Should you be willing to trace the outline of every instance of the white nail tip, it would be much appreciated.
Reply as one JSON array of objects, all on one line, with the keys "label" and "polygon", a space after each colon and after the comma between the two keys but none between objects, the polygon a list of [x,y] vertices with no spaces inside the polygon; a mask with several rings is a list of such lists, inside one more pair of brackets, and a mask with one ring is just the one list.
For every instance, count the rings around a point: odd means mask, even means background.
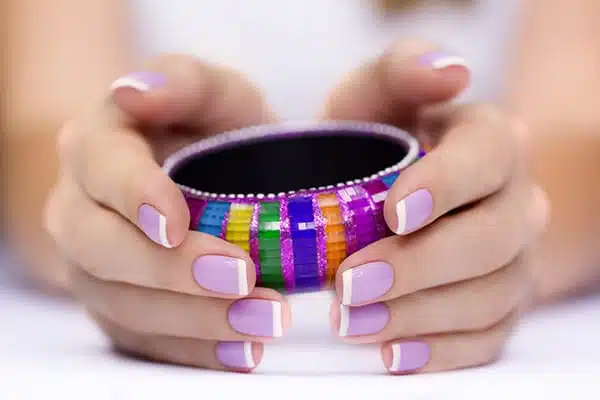
[{"label": "white nail tip", "polygon": [[159,227],[158,231],[159,235],[159,241],[161,245],[167,248],[171,248],[173,247],[170,243],[167,236],[167,224],[166,217],[162,215],[159,215]]},{"label": "white nail tip", "polygon": [[399,202],[398,202],[396,206],[397,223],[397,227],[395,231],[396,234],[402,234],[405,232],[406,228],[407,218],[406,202],[407,201],[403,200]]},{"label": "white nail tip", "polygon": [[145,92],[150,90],[150,86],[146,83],[139,80],[131,77],[126,76],[116,79],[111,85],[109,90],[114,91],[117,89],[122,88],[131,88],[141,92]]},{"label": "white nail tip", "polygon": [[401,356],[401,345],[399,344],[393,344],[391,348],[392,352],[392,361],[389,370],[393,372],[396,372],[400,370]]},{"label": "white nail tip", "polygon": [[352,304],[352,281],[353,275],[351,269],[342,272],[342,304],[347,305]]},{"label": "white nail tip", "polygon": [[237,261],[238,277],[238,292],[240,296],[245,296],[249,294],[248,280],[247,271],[247,266],[245,261],[241,259]]},{"label": "white nail tip", "polygon": [[256,366],[253,356],[252,351],[252,343],[250,342],[244,342],[244,346],[243,351],[244,349],[244,354],[245,364],[247,368],[255,368]]},{"label": "white nail tip", "polygon": [[273,325],[272,330],[273,328],[273,334],[272,332],[273,337],[280,337],[283,335],[282,318],[282,306],[280,302],[273,301],[272,304]]},{"label": "white nail tip", "polygon": [[463,58],[456,56],[448,56],[444,57],[441,57],[433,61],[432,64],[433,69],[442,69],[453,66],[461,66],[468,67],[467,63]]},{"label": "white nail tip", "polygon": [[340,305],[340,320],[339,337],[343,337],[347,336],[349,327],[349,307],[348,307],[344,305]]}]

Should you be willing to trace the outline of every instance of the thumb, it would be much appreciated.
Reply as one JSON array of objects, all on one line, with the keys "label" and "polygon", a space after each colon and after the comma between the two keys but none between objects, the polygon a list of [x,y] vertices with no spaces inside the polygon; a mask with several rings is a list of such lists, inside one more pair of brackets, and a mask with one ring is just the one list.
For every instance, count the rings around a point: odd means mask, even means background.
[{"label": "thumb", "polygon": [[209,64],[187,55],[164,55],[151,60],[141,71],[132,73],[119,78],[111,86],[112,100],[120,109],[135,120],[143,124],[162,125],[181,125],[206,131],[217,132],[260,123],[271,122],[273,116],[260,91],[241,73],[219,66]]},{"label": "thumb", "polygon": [[460,57],[441,50],[437,47],[425,41],[407,39],[398,41],[379,57],[371,61],[349,74],[333,91],[327,101],[323,114],[323,118],[342,120],[363,120],[390,123],[406,129],[411,127],[417,117],[417,111],[422,107],[449,101],[462,92],[469,84],[469,71],[464,60]]}]

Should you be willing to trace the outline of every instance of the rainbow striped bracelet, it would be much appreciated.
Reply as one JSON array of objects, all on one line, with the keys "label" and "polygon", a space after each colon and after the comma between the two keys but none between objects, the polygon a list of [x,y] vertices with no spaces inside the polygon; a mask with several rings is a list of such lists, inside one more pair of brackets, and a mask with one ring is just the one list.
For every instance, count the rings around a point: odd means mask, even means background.
[{"label": "rainbow striped bracelet", "polygon": [[258,286],[272,288],[289,293],[321,290],[331,286],[338,267],[346,257],[372,243],[391,234],[383,218],[383,205],[388,191],[402,171],[423,156],[416,139],[398,128],[381,124],[354,122],[327,122],[312,124],[288,124],[264,125],[232,131],[199,141],[180,150],[166,159],[163,169],[178,185],[183,192],[190,210],[190,229],[221,238],[239,246],[248,252],[255,264]]}]

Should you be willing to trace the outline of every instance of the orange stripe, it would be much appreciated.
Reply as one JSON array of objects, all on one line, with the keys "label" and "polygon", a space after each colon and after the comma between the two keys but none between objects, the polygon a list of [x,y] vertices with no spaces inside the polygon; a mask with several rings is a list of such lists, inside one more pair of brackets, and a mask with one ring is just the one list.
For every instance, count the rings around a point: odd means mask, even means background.
[{"label": "orange stripe", "polygon": [[326,286],[329,286],[334,281],[336,272],[342,261],[346,258],[347,252],[345,230],[341,213],[339,208],[339,204],[335,194],[323,194],[317,196],[318,203],[325,221],[326,247],[327,260],[326,281]]}]

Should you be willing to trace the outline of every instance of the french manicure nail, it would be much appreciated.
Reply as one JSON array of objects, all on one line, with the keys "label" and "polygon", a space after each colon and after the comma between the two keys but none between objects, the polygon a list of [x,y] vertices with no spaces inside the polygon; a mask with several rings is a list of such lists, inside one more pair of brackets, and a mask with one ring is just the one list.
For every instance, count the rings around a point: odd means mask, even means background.
[{"label": "french manicure nail", "polygon": [[401,343],[395,343],[391,345],[392,355],[392,361],[389,370],[392,372],[411,372],[422,368],[429,362],[430,356],[430,350],[428,344],[421,342],[405,342]]},{"label": "french manicure nail", "polygon": [[352,305],[374,300],[385,294],[392,286],[394,278],[393,268],[388,264],[383,262],[372,262],[349,269],[342,273],[342,304],[347,305]]},{"label": "french manicure nail", "polygon": [[173,247],[167,237],[167,218],[156,210],[157,209],[148,204],[142,204],[138,211],[138,221],[143,232],[153,241],[164,247],[169,248]]},{"label": "french manicure nail", "polygon": [[359,307],[350,307],[343,305],[340,306],[340,319],[339,336],[343,337],[350,336],[358,336],[375,334],[383,330],[389,321],[389,311],[386,305],[382,303],[376,303]]},{"label": "french manicure nail", "polygon": [[216,349],[217,358],[223,366],[236,369],[251,369],[256,367],[256,363],[253,356],[252,349],[252,342],[218,342]]},{"label": "french manicure nail", "polygon": [[194,262],[192,268],[194,280],[201,286],[209,290],[220,293],[246,296],[249,292],[247,270],[247,266],[244,260],[235,258],[217,255],[207,255],[198,257]]},{"label": "french manicure nail", "polygon": [[140,226],[143,231],[150,239],[166,248],[171,248],[172,246],[169,241],[167,235],[167,221],[165,216],[160,213],[152,206],[147,204],[144,204],[139,207],[138,214],[138,221]]},{"label": "french manicure nail", "polygon": [[134,89],[140,92],[146,92],[162,86],[166,83],[166,77],[160,73],[149,71],[142,71],[138,72],[135,72],[121,77],[114,81],[111,86],[111,92],[119,88],[129,88]]},{"label": "french manicure nail", "polygon": [[430,67],[435,70],[440,70],[448,68],[454,66],[459,66],[468,67],[465,60],[458,56],[443,52],[431,52],[423,55],[419,58],[419,62],[424,65]]},{"label": "french manicure nail", "polygon": [[235,302],[230,306],[228,313],[228,318],[230,326],[235,330],[240,333],[248,335],[264,337],[281,337],[283,329],[282,322],[282,306],[280,302],[262,299],[243,299]]},{"label": "french manicure nail", "polygon": [[430,216],[433,210],[433,199],[431,193],[425,189],[421,189],[414,192],[398,202],[396,206],[397,222],[396,234],[403,234],[411,232],[421,227],[427,220]]}]

